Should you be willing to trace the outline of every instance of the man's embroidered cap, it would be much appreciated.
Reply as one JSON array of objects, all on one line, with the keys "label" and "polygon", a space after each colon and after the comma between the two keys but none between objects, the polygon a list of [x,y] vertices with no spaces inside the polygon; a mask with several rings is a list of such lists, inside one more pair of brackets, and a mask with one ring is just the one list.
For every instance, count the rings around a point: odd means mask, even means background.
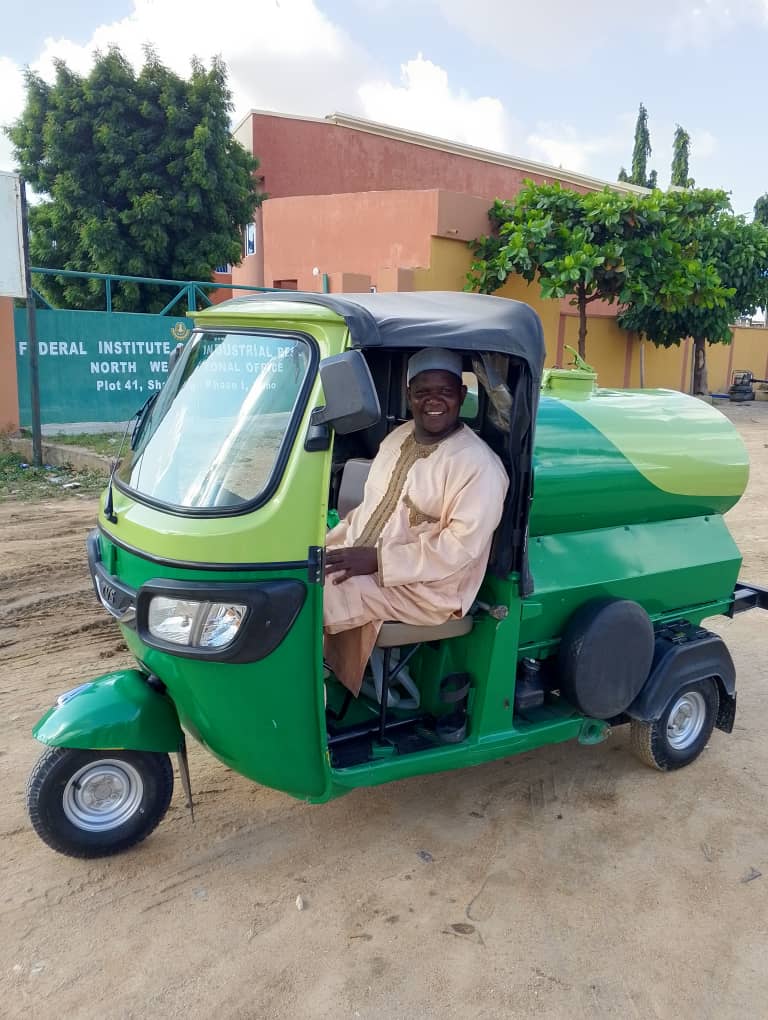
[{"label": "man's embroidered cap", "polygon": [[441,348],[424,348],[408,360],[407,381],[409,385],[414,377],[423,372],[436,370],[449,372],[462,380],[462,360],[460,354]]}]

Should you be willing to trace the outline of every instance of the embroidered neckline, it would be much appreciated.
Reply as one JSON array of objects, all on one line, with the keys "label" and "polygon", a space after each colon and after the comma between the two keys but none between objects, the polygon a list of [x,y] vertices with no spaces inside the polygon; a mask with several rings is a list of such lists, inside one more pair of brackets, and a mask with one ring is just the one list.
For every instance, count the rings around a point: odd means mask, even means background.
[{"label": "embroidered neckline", "polygon": [[442,443],[421,444],[416,441],[414,433],[410,432],[404,440],[387,489],[379,503],[374,510],[354,545],[360,547],[371,547],[377,544],[382,532],[395,510],[401,496],[408,473],[413,465],[419,460],[429,457]]},{"label": "embroidered neckline", "polygon": [[420,443],[415,437],[415,433],[413,430],[410,434],[413,438],[413,440],[419,448],[426,447],[436,447],[462,431],[465,427],[464,422],[459,421],[456,427],[451,432],[434,443]]}]

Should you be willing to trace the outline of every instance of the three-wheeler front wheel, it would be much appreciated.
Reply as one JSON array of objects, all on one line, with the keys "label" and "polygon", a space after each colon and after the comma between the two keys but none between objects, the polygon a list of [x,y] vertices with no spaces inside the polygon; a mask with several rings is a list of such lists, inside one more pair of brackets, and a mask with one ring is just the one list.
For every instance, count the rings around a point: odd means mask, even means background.
[{"label": "three-wheeler front wheel", "polygon": [[173,771],[169,756],[164,753],[124,751],[97,751],[50,747],[42,754],[31,774],[27,786],[27,807],[33,827],[42,840],[54,850],[73,857],[88,858],[112,855],[137,844],[153,831],[167,811],[173,793]]},{"label": "three-wheeler front wheel", "polygon": [[636,755],[647,765],[662,771],[677,769],[689,764],[699,756],[708,742],[717,719],[719,707],[719,691],[713,679],[703,679],[685,685],[672,696],[660,718],[652,722],[631,720],[631,746]]}]

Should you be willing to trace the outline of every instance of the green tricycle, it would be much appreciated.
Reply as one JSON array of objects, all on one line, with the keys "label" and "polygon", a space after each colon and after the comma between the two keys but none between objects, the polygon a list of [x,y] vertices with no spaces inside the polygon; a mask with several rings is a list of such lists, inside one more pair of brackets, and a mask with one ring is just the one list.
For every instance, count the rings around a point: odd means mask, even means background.
[{"label": "green tricycle", "polygon": [[[31,774],[26,792],[30,819],[39,836],[56,851],[83,858],[113,854],[144,840],[163,818],[173,794],[173,753],[188,803],[193,806],[185,734],[193,736],[226,766],[259,783],[315,803],[385,782],[488,762],[561,741],[600,742],[614,726],[629,724],[632,746],[642,761],[663,771],[687,765],[701,753],[714,729],[733,729],[736,701],[734,664],[721,638],[701,627],[705,618],[768,605],[768,591],[736,583],[742,559],[722,516],[742,495],[748,478],[747,452],[731,423],[710,405],[676,392],[601,390],[588,366],[544,371],[545,347],[540,319],[527,304],[491,296],[430,292],[342,295],[281,292],[234,299],[201,312],[161,391],[144,406],[116,463],[87,546],[96,595],[118,624],[137,665],[108,673],[64,693],[33,730],[46,749]],[[468,394],[460,416],[503,461],[510,485],[482,587],[468,615],[431,628],[384,622],[361,697],[353,699],[323,662],[324,545],[327,527],[361,501],[369,465],[384,437],[407,419],[406,364],[413,352],[433,345],[460,353]]]}]

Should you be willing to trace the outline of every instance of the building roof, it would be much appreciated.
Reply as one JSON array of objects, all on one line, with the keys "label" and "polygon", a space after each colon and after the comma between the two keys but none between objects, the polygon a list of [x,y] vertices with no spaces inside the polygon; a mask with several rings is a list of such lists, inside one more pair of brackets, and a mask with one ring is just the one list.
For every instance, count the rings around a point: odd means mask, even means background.
[{"label": "building roof", "polygon": [[438,137],[337,112],[322,118],[311,117],[256,109],[252,109],[234,128],[235,134],[251,116],[275,117],[313,123],[325,123],[447,153],[550,178],[590,190],[601,190],[607,187],[620,192],[639,194],[647,194],[649,189],[627,182],[607,181],[558,167],[529,160],[508,154],[493,151]]}]

